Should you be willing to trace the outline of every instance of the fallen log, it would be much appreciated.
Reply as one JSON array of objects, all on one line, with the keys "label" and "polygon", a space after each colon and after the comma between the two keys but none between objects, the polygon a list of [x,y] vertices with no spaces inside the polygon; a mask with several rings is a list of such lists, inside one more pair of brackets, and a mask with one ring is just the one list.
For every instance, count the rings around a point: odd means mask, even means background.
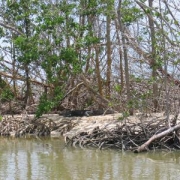
[{"label": "fallen log", "polygon": [[148,150],[148,146],[154,141],[163,137],[170,134],[171,133],[179,129],[180,129],[180,124],[177,124],[177,125],[166,130],[158,134],[153,135],[150,139],[140,146],[135,150],[134,149],[134,153],[138,153],[143,151],[147,151]]}]

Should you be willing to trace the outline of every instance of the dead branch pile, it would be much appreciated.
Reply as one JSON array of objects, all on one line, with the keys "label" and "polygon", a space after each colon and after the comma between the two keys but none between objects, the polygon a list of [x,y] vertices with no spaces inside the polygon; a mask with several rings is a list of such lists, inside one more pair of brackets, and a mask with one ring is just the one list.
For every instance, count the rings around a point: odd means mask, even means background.
[{"label": "dead branch pile", "polygon": [[39,136],[45,136],[50,134],[50,127],[49,127],[44,123],[41,121],[35,121],[32,119],[30,120],[29,118],[28,120],[23,118],[19,116],[20,117],[10,117],[6,116],[8,117],[4,117],[2,121],[0,123],[0,135],[3,136],[13,136],[18,137],[23,136],[27,134],[31,134]]},{"label": "dead branch pile", "polygon": [[57,133],[61,135],[69,131],[77,124],[76,121],[71,121],[69,117],[68,120],[67,120],[62,117],[61,117],[58,115],[54,117],[53,116],[53,115],[42,116],[41,118],[37,119],[36,119],[34,115],[18,115],[14,116],[6,115],[8,116],[4,116],[2,120],[0,122],[0,135],[3,136],[13,136],[18,137],[26,135],[47,136],[51,134],[51,132],[55,131]]},{"label": "dead branch pile", "polygon": [[[173,123],[178,119],[176,115],[171,121],[172,128],[168,128],[166,119],[159,118],[155,118],[150,120],[137,123],[131,122],[132,121],[127,121],[120,125],[119,122],[115,128],[111,129],[96,127],[92,130],[88,132],[86,131],[82,131],[75,135],[71,137],[69,136],[65,136],[65,140],[67,145],[69,144],[73,146],[77,145],[81,147],[93,147],[101,149],[108,148],[116,148],[124,150],[134,150],[138,152],[150,149],[169,149],[167,150],[176,149],[180,149],[180,129],[180,125]],[[145,144],[148,140],[152,140],[149,143]]]},{"label": "dead branch pile", "polygon": [[43,136],[50,135],[54,132],[65,137],[65,141],[67,145],[78,146],[82,148],[85,147],[93,147],[101,149],[110,148],[116,148],[124,150],[130,150],[135,152],[139,152],[147,150],[164,149],[172,150],[173,149],[180,149],[180,116],[176,115],[174,116],[170,115],[170,124],[167,123],[166,116],[162,116],[162,113],[158,116],[154,115],[150,117],[140,116],[134,116],[118,120],[120,114],[100,116],[82,117],[63,117],[58,115],[45,115],[38,119],[37,119],[32,115],[24,115],[12,117],[13,116],[4,116],[0,123],[0,135],[5,136],[9,136],[9,135],[17,137],[23,136],[27,134],[30,134],[38,136]]}]

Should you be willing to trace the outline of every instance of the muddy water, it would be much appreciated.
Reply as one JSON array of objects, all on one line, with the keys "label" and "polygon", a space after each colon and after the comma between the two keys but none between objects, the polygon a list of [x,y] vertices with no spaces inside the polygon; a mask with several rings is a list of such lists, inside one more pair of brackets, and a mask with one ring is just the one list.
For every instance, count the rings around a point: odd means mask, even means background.
[{"label": "muddy water", "polygon": [[84,149],[65,147],[63,141],[63,140],[48,138],[25,138],[21,139],[7,138],[0,138],[0,180],[150,180],[175,180],[180,179],[180,152],[155,152],[138,154],[126,153],[116,150],[103,150],[103,151],[92,149]]}]

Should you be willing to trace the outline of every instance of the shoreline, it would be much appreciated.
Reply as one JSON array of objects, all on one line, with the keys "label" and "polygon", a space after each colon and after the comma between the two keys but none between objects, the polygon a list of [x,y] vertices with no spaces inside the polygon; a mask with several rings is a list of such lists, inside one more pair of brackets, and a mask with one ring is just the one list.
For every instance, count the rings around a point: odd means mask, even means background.
[{"label": "shoreline", "polygon": [[[140,113],[135,115],[124,118],[121,113],[112,114],[101,116],[79,117],[64,117],[57,114],[45,114],[41,117],[35,120],[35,116],[32,114],[13,115],[4,115],[0,123],[0,135],[3,136],[21,137],[28,134],[33,135],[39,136],[64,137],[65,144],[72,146],[78,146],[82,148],[87,147],[94,147],[99,149],[112,148],[117,148],[123,150],[137,151],[138,152],[159,149],[167,149],[169,150],[180,149],[179,137],[180,133],[180,127],[178,126],[180,122],[180,115],[176,117],[176,123],[171,126],[176,128],[173,130],[161,137],[157,137],[155,136],[170,130],[167,127],[166,116],[162,113],[153,113],[146,116]],[[171,125],[175,119],[175,115],[170,115],[170,119]],[[155,137],[149,144],[145,144],[153,137]]]}]

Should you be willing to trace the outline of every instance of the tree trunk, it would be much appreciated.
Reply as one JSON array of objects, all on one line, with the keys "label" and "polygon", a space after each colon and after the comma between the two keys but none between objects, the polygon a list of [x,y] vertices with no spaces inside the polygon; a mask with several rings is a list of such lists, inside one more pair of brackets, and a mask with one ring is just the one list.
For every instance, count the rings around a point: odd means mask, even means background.
[{"label": "tree trunk", "polygon": [[119,23],[118,25],[117,19],[115,19],[115,23],[117,36],[118,43],[120,47],[119,48],[119,59],[120,59],[119,63],[120,75],[121,89],[120,94],[122,94],[122,92],[124,85],[124,80],[123,65],[123,55],[121,47],[121,43],[120,36],[118,30],[120,30]]},{"label": "tree trunk", "polygon": [[[130,102],[131,100],[132,102],[130,89],[129,74],[129,65],[127,52],[126,41],[125,34],[125,30],[124,23],[123,25],[121,18],[122,20],[121,9],[121,1],[119,1],[118,9],[117,14],[118,12],[118,20],[120,27],[121,34],[122,38],[123,54],[125,67],[125,78],[126,84],[127,100],[128,105]],[[128,107],[129,109],[128,110],[130,115],[133,115],[133,107],[129,106]]]},{"label": "tree trunk", "polygon": [[95,47],[95,51],[96,53],[95,57],[96,69],[96,75],[98,83],[98,91],[101,96],[103,96],[102,85],[102,81],[100,72],[99,57],[99,47]]},{"label": "tree trunk", "polygon": [[[13,92],[15,97],[17,97],[16,82],[15,75],[16,77],[16,70],[15,66],[16,62],[15,47],[13,42],[12,44],[12,74],[13,80],[12,78],[13,82]],[[13,37],[13,34],[12,35]]]},{"label": "tree trunk", "polygon": [[[30,60],[25,59],[24,66],[25,71],[26,83],[25,99],[24,100],[24,108],[27,106],[28,102],[28,98],[30,97],[31,91],[30,79],[29,74],[29,66],[28,68]],[[25,30],[26,38],[28,39],[30,35],[30,26],[29,28],[30,24],[29,21],[29,17],[25,17],[25,22],[24,20],[25,24],[24,22],[25,26]]]},{"label": "tree trunk", "polygon": [[[158,86],[156,80],[157,82],[157,72],[156,55],[156,44],[155,31],[153,19],[152,14],[151,16],[152,12],[149,17],[148,15],[149,23],[150,30],[151,36],[151,47],[152,59],[151,66],[152,70],[153,86],[153,100],[154,108],[154,112],[157,112],[158,108]],[[149,1],[149,7],[152,8],[153,6],[153,0],[149,0],[148,3]]]},{"label": "tree trunk", "polygon": [[109,15],[107,15],[107,22],[106,24],[107,28],[106,26],[107,30],[106,28],[107,36],[107,68],[106,83],[107,83],[106,86],[106,97],[109,99],[111,95],[110,96],[111,90],[111,66],[112,62],[111,53],[111,46],[110,31],[110,27],[111,19]]}]

